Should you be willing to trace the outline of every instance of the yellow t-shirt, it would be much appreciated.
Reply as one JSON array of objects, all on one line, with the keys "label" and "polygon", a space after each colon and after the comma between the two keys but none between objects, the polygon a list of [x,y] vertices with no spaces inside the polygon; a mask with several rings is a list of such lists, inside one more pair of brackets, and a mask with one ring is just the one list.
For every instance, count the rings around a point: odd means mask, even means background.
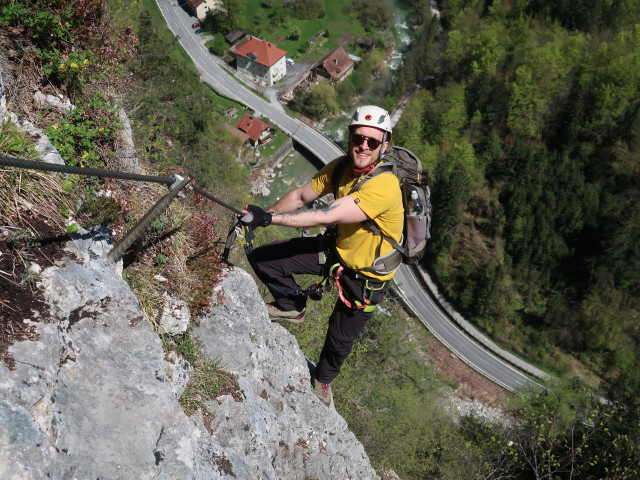
[{"label": "yellow t-shirt", "polygon": [[[396,176],[390,173],[382,173],[368,180],[361,189],[351,195],[368,218],[373,220],[384,234],[400,243],[404,224],[404,211],[399,181]],[[376,258],[390,253],[393,249],[392,245],[380,236],[367,229],[360,223],[339,225],[336,241],[336,250],[345,266],[355,270],[371,266]],[[327,165],[312,178],[311,185],[314,191],[321,196],[333,192],[331,181],[333,172],[344,157],[340,157]],[[354,185],[362,179],[352,178],[351,167],[346,167],[338,184],[338,191],[335,197],[339,198],[348,195]],[[384,281],[391,279],[395,273],[381,274],[365,271],[366,275]]]}]

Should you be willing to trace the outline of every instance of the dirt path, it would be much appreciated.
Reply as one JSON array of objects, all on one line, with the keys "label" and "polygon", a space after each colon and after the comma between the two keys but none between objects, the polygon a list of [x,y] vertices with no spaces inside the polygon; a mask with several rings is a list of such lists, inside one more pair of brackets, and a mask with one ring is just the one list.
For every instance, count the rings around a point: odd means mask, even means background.
[{"label": "dirt path", "polygon": [[459,386],[456,390],[456,394],[461,400],[469,402],[478,401],[488,406],[502,409],[506,408],[508,397],[512,394],[491,381],[474,370],[453,354],[436,339],[430,335],[426,343],[430,354],[433,358],[437,366],[439,372],[444,376],[459,382]]}]

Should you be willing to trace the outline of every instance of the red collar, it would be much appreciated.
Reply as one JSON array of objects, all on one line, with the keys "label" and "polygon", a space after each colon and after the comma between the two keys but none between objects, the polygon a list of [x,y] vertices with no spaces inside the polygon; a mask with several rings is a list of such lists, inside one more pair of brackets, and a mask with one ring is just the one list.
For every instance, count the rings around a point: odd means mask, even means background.
[{"label": "red collar", "polygon": [[360,169],[354,167],[352,170],[352,178],[360,177],[361,175],[366,174],[367,174],[372,171],[377,164],[379,162],[375,162],[375,163],[368,166],[364,168]]}]

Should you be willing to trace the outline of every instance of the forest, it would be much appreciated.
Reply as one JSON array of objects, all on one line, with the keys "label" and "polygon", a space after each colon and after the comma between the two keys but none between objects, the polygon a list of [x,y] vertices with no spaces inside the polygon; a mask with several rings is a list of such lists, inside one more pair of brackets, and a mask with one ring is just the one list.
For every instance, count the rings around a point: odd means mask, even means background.
[{"label": "forest", "polygon": [[[433,235],[426,264],[460,310],[493,337],[524,356],[555,373],[579,376],[593,387],[625,380],[638,384],[640,261],[639,143],[640,139],[640,5],[636,2],[585,1],[581,2],[493,1],[442,1],[444,32],[438,36],[420,34],[391,92],[397,95],[409,85],[424,84],[413,96],[397,128],[396,141],[419,154],[432,175],[434,202]],[[595,374],[582,373],[575,363]]]}]

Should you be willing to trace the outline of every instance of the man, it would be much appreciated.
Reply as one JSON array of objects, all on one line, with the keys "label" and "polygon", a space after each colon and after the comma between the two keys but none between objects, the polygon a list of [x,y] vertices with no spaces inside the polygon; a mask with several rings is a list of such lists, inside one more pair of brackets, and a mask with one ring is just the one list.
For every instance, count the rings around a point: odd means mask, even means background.
[{"label": "man", "polygon": [[[344,156],[334,160],[315,175],[310,182],[291,191],[265,210],[251,204],[244,212],[248,214],[240,220],[245,224],[255,226],[279,225],[300,228],[337,225],[334,241],[328,242],[326,237],[302,237],[266,245],[255,249],[249,256],[249,260],[258,277],[269,287],[275,301],[266,305],[271,319],[282,319],[297,323],[303,322],[307,297],[303,295],[288,295],[282,292],[299,292],[300,288],[293,278],[293,274],[329,274],[325,267],[332,267],[330,275],[336,277],[339,296],[330,318],[324,346],[314,373],[314,392],[328,407],[332,398],[330,383],[337,375],[367,319],[372,318],[374,306],[382,300],[394,272],[372,265],[393,251],[391,244],[364,226],[362,222],[372,219],[384,234],[400,244],[404,222],[404,212],[399,182],[396,176],[391,174],[379,174],[362,184],[362,188],[352,192],[353,186],[362,181],[381,160],[381,155],[389,145],[392,132],[389,114],[378,106],[362,106],[355,111],[349,126],[348,164],[344,167]],[[303,209],[306,205],[329,193],[334,193],[336,200],[324,209]],[[325,252],[329,261],[323,262]]]}]

